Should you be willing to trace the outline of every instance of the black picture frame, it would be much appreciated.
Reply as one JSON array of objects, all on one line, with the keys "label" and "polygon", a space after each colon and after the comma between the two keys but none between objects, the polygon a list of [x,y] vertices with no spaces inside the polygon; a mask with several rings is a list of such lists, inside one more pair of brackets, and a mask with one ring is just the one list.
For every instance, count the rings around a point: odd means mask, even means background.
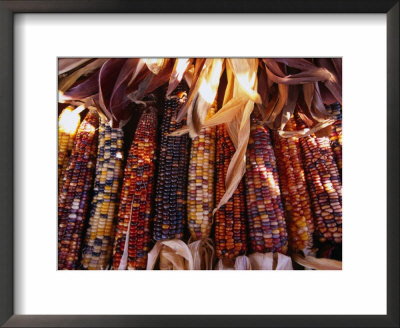
[{"label": "black picture frame", "polygon": [[[269,1],[253,0],[206,0],[200,1],[166,0],[138,1],[110,0],[76,1],[72,0],[40,0],[36,1],[0,0],[0,150],[0,323],[6,327],[141,327],[160,326],[183,327],[213,326],[238,327],[383,327],[399,327],[399,193],[399,69],[399,1],[393,0],[273,0]],[[156,13],[162,13],[385,13],[387,18],[387,252],[387,315],[370,315],[366,316],[352,315],[291,315],[287,316],[279,315],[226,316],[222,315],[203,316],[199,315],[192,316],[184,315],[161,316],[155,315],[145,316],[53,315],[14,315],[13,304],[13,216],[14,200],[18,199],[18,195],[14,195],[13,181],[14,171],[13,154],[14,156],[13,134],[19,132],[13,128],[13,46],[14,14],[19,13]]]}]

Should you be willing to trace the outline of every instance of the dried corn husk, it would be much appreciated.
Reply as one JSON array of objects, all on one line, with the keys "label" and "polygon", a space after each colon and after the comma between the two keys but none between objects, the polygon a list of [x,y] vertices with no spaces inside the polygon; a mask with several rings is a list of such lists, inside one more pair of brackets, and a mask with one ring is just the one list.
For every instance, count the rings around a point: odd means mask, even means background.
[{"label": "dried corn husk", "polygon": [[81,66],[83,66],[88,63],[88,62],[94,60],[91,58],[60,58],[58,62],[58,73],[59,75],[67,73],[73,70],[77,69]]},{"label": "dried corn husk", "polygon": [[302,266],[308,269],[323,270],[342,270],[342,262],[336,260],[324,258],[317,258],[313,256],[307,256],[303,257],[302,255],[298,254],[293,254],[292,258],[296,262]]},{"label": "dried corn husk", "polygon": [[182,241],[177,239],[171,240],[161,240],[157,242],[153,248],[148,254],[147,270],[153,270],[159,259],[159,270],[194,270],[194,265],[192,255],[190,250],[186,244]]},{"label": "dried corn husk", "polygon": [[215,268],[215,270],[250,270],[252,269],[250,261],[248,257],[243,255],[242,256],[238,256],[235,260],[223,259],[219,260]]},{"label": "dried corn husk", "polygon": [[97,59],[91,62],[69,75],[63,78],[59,81],[58,89],[63,93],[73,86],[72,85],[80,78],[80,77],[88,75],[99,69],[107,60],[106,58],[101,58],[103,59]]},{"label": "dried corn husk", "polygon": [[252,270],[293,270],[291,258],[287,256],[280,253],[254,253],[248,256],[251,264]]},{"label": "dried corn husk", "polygon": [[[169,82],[168,88],[166,93],[166,97],[169,97],[170,95],[176,88],[182,80],[182,79],[189,68],[193,60],[194,59],[186,58],[176,58],[175,63],[170,77]],[[191,86],[191,83],[188,83],[189,87]]]},{"label": "dried corn husk", "polygon": [[213,242],[210,238],[206,238],[192,242],[189,242],[188,246],[192,254],[193,260],[193,270],[212,270],[215,259],[215,251],[214,247]]}]

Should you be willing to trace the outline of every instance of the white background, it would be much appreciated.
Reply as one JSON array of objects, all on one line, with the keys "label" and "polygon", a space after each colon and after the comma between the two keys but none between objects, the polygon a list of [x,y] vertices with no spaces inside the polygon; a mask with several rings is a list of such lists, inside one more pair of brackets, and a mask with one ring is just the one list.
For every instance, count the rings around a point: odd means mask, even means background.
[{"label": "white background", "polygon": [[[179,15],[148,15],[18,14],[15,18],[15,207],[15,314],[310,314],[386,314],[386,19],[384,15]],[[69,272],[56,270],[57,173],[56,114],[57,103],[56,72],[58,56],[107,57],[191,56],[254,57],[288,56],[295,57],[343,56],[344,159],[343,208],[344,218],[343,271],[250,271],[175,272],[145,271]]]}]

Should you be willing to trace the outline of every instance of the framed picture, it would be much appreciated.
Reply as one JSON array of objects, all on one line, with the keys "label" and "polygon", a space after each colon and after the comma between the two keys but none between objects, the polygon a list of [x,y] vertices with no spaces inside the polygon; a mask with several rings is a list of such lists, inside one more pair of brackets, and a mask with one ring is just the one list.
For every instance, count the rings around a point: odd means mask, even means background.
[{"label": "framed picture", "polygon": [[[395,327],[399,325],[398,260],[398,138],[399,120],[398,85],[399,1],[351,1],[339,4],[334,1],[244,1],[187,3],[182,1],[95,1],[91,2],[59,1],[0,1],[0,58],[3,65],[0,79],[1,129],[0,182],[1,186],[0,253],[0,323],[6,327],[53,326],[101,327],[108,326],[280,326],[384,326]],[[59,195],[68,178],[60,179],[64,167],[58,162],[58,175],[54,175],[57,149],[57,130],[60,126],[60,112],[65,113],[67,104],[85,110],[77,114],[88,120],[90,109],[97,109],[101,126],[103,120],[113,128],[125,119],[104,100],[105,86],[119,70],[142,65],[155,76],[169,64],[172,72],[177,72],[177,58],[192,58],[186,64],[202,69],[201,58],[205,58],[213,71],[220,69],[228,81],[232,75],[242,84],[236,65],[242,60],[248,64],[255,58],[256,88],[260,83],[260,67],[263,71],[266,86],[277,91],[279,82],[295,78],[303,65],[324,68],[338,79],[337,71],[328,69],[337,61],[343,69],[343,90],[344,168],[340,180],[343,185],[343,250],[340,224],[340,250],[330,257],[343,260],[343,270],[268,270],[180,271],[156,270],[117,272],[122,268],[146,268],[146,260],[133,259],[124,246],[100,262],[97,239],[91,245],[85,238],[83,250],[72,255],[68,231],[63,231],[56,246],[53,237],[65,227],[60,211]],[[327,134],[323,120],[311,105],[311,118],[307,118],[307,110],[292,109],[307,126],[302,132],[312,131],[318,122],[321,135]],[[95,84],[100,97],[79,97],[72,99],[71,87],[87,81],[97,73]],[[155,95],[139,98],[140,87],[130,88],[129,98],[141,110],[156,103]],[[86,79],[68,79],[72,73],[87,65],[96,66]],[[86,193],[75,191],[69,215],[75,216]],[[177,89],[168,94],[172,102],[194,101],[191,96]],[[319,233],[320,243],[331,237],[339,240],[338,229],[330,234]],[[163,239],[166,227],[163,222],[158,233],[154,230],[153,240]],[[108,189],[99,185],[94,194],[104,195]],[[305,109],[308,103],[307,90],[301,89]],[[189,85],[194,81],[189,73],[181,78]],[[248,247],[257,249],[256,238],[249,239]],[[124,156],[116,149],[113,165]],[[243,92],[252,99],[251,90],[240,84]],[[138,70],[138,76],[148,84],[143,70]],[[216,246],[218,258],[222,260],[224,252]],[[188,124],[191,135],[199,127]],[[220,103],[229,103],[227,92]],[[290,135],[282,128],[277,135]],[[53,223],[58,208],[58,224]],[[71,255],[78,256],[80,261],[71,260]],[[274,152],[279,141],[273,139]],[[329,88],[321,90],[322,99]],[[156,267],[171,266],[157,262]],[[290,201],[282,197],[282,206]]]}]

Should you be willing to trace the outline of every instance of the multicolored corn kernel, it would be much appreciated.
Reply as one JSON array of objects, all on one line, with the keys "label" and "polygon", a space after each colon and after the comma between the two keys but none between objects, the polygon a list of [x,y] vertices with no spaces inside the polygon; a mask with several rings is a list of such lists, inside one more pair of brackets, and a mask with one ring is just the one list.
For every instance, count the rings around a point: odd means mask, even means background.
[{"label": "multicolored corn kernel", "polygon": [[[317,237],[321,243],[327,242],[338,243],[342,243],[342,188],[340,175],[328,137],[318,137],[311,135],[299,139],[302,151],[304,167],[306,174],[306,178],[311,198],[315,222],[315,232]],[[301,121],[300,117],[296,115],[296,123],[299,129],[306,128],[305,124]]]},{"label": "multicolored corn kernel", "polygon": [[335,117],[335,122],[332,126],[332,132],[330,138],[331,147],[332,147],[339,170],[340,174],[342,174],[342,109],[340,103],[335,103],[327,108],[328,112]]},{"label": "multicolored corn kernel", "polygon": [[[202,129],[197,137],[193,138],[190,153],[190,161],[188,173],[188,194],[187,205],[188,227],[193,240],[197,240],[210,237],[212,225],[212,214],[214,207],[214,185],[215,163],[216,127],[208,127]],[[208,116],[211,116],[216,112],[213,106],[209,111]]]},{"label": "multicolored corn kernel", "polygon": [[146,269],[147,261],[147,255],[150,250],[151,234],[150,227],[154,181],[157,140],[157,115],[154,108],[150,108],[142,113],[128,155],[127,162],[125,168],[120,200],[118,215],[118,221],[116,229],[113,253],[113,269],[119,269],[124,252],[127,252],[127,269]]},{"label": "multicolored corn kernel", "polygon": [[285,254],[288,248],[288,239],[283,207],[280,190],[277,165],[269,130],[263,126],[261,121],[253,114],[251,120],[250,136],[246,156],[246,171],[245,178],[246,202],[248,222],[248,233],[250,241],[251,252],[258,252],[262,253],[273,252],[279,252]]},{"label": "multicolored corn kernel", "polygon": [[190,138],[187,134],[177,137],[168,135],[184,125],[184,120],[178,123],[174,118],[178,109],[187,101],[187,92],[188,88],[185,82],[181,82],[175,90],[171,98],[165,100],[165,107],[161,124],[161,132],[159,158],[155,196],[155,215],[153,221],[153,240],[176,239],[181,239],[184,235],[187,212],[186,204],[187,200],[187,186],[189,155]]},{"label": "multicolored corn kernel", "polygon": [[104,270],[108,267],[110,260],[112,251],[115,223],[117,212],[117,205],[123,170],[123,130],[118,128],[112,128],[102,116],[99,131],[99,137],[96,168],[93,195],[91,205],[90,216],[84,242],[82,253],[81,267],[84,269],[95,270]]},{"label": "multicolored corn kernel", "polygon": [[[286,220],[288,229],[289,241],[289,247],[293,252],[302,251],[306,253],[310,252],[313,248],[314,220],[311,205],[311,201],[308,190],[302,159],[300,143],[298,137],[292,137],[286,138],[282,137],[276,132],[274,132],[274,148],[277,159],[281,189],[282,198],[284,203]],[[293,131],[297,130],[294,118],[291,118],[286,125],[286,130]]]},{"label": "multicolored corn kernel", "polygon": [[58,270],[66,269],[69,270],[76,269],[79,263],[79,258],[89,202],[90,202],[89,195],[93,186],[93,177],[96,164],[96,159],[98,135],[99,117],[96,110],[91,110],[80,125],[77,133],[69,162],[64,177],[58,203]]},{"label": "multicolored corn kernel", "polygon": [[80,122],[80,117],[79,113],[75,112],[73,107],[67,106],[61,113],[58,120],[58,173],[59,191],[62,185],[63,177],[65,173],[72,150],[75,138]]},{"label": "multicolored corn kernel", "polygon": [[[233,259],[246,253],[247,249],[247,236],[246,225],[247,221],[246,214],[246,209],[243,180],[241,181],[236,190],[228,202],[219,209],[215,214],[215,235],[214,235],[216,250],[216,254],[219,259]],[[216,203],[218,204],[225,193],[225,179],[230,161],[235,151],[234,146],[224,125],[218,125],[216,128],[217,143],[216,148],[216,194]]]}]

